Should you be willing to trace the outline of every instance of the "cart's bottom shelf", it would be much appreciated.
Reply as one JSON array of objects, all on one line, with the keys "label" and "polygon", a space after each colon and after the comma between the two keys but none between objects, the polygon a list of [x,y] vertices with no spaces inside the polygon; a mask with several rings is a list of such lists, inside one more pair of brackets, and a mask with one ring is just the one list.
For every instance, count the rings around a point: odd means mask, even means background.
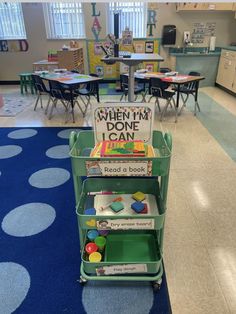
[{"label": "cart's bottom shelf", "polygon": [[161,261],[161,255],[159,249],[157,238],[155,232],[147,232],[115,232],[108,235],[106,239],[106,245],[103,253],[103,260],[97,263],[89,262],[88,260],[88,256],[84,250],[83,255],[83,266],[86,273],[100,276],[103,275],[123,275],[128,274],[133,275],[137,274],[141,275],[158,273]]}]

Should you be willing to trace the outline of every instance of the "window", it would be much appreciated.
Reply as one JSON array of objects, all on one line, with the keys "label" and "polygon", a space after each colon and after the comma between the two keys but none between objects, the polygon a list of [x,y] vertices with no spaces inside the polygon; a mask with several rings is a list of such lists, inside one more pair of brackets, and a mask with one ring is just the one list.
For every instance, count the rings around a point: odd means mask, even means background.
[{"label": "window", "polygon": [[147,4],[142,2],[115,2],[109,3],[108,26],[108,32],[114,34],[114,13],[116,12],[120,13],[119,20],[119,36],[122,37],[122,32],[127,26],[133,33],[133,38],[139,38],[146,37],[146,32]]},{"label": "window", "polygon": [[23,16],[21,4],[19,3],[7,3],[3,2],[5,3],[0,3],[0,38],[1,40],[22,39],[26,39],[26,35]]},{"label": "window", "polygon": [[47,38],[52,39],[76,39],[85,37],[84,20],[83,11],[81,3],[75,2],[77,3],[50,3],[44,4],[44,14],[47,33]]}]

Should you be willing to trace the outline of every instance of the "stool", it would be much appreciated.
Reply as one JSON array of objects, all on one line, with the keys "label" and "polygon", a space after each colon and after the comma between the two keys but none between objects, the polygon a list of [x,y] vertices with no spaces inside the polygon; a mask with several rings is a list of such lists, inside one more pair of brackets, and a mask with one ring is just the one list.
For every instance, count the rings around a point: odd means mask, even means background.
[{"label": "stool", "polygon": [[20,82],[21,94],[23,94],[25,89],[25,93],[29,93],[28,92],[27,86],[29,86],[31,93],[32,94],[34,94],[34,87],[33,82],[31,77],[31,73],[21,73],[19,74],[20,78]]}]

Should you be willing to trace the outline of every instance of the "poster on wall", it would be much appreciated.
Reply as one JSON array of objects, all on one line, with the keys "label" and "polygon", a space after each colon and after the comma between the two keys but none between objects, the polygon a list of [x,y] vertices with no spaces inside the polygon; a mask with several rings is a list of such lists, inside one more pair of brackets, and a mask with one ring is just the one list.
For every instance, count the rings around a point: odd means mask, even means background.
[{"label": "poster on wall", "polygon": [[148,72],[153,72],[154,70],[154,64],[146,64],[146,68]]},{"label": "poster on wall", "polygon": [[94,106],[93,115],[93,123],[95,138],[96,143],[106,140],[141,140],[147,143],[152,143],[152,136],[154,113],[154,104],[138,103],[132,104],[134,103],[117,103],[115,102],[110,104],[106,103],[102,104],[98,104]]},{"label": "poster on wall", "polygon": [[126,30],[122,32],[122,45],[127,46],[132,45],[133,43],[133,32],[128,30]]},{"label": "poster on wall", "polygon": [[130,72],[129,71],[129,66],[122,63],[120,63],[120,73],[122,74]]},{"label": "poster on wall", "polygon": [[213,23],[207,22],[206,25],[205,35],[208,36],[215,36],[216,27],[216,23],[215,22]]},{"label": "poster on wall", "polygon": [[95,68],[96,74],[100,77],[104,76],[104,67],[102,66],[96,66]]},{"label": "poster on wall", "polygon": [[106,66],[105,71],[106,75],[111,76],[112,76],[113,72],[113,70],[112,66]]},{"label": "poster on wall", "polygon": [[144,53],[144,43],[134,43],[135,54],[136,53]]},{"label": "poster on wall", "polygon": [[101,48],[101,43],[97,42],[95,42],[94,45],[94,54],[97,55],[102,55],[103,53],[102,49]]},{"label": "poster on wall", "polygon": [[154,41],[146,41],[145,44],[145,53],[153,53],[154,51]]}]

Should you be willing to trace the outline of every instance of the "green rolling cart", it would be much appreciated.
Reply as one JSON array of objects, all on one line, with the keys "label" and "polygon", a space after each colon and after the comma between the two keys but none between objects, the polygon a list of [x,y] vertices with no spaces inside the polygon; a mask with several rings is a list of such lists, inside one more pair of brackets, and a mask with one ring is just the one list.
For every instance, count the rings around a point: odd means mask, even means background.
[{"label": "green rolling cart", "polygon": [[[157,131],[152,131],[152,143],[155,153],[155,157],[109,158],[94,158],[89,155],[95,144],[94,132],[90,130],[77,132],[71,132],[69,143],[74,185],[81,253],[81,271],[80,281],[82,285],[89,280],[105,280],[142,281],[151,281],[155,291],[160,288],[163,271],[162,261],[163,257],[163,242],[167,195],[171,155],[172,145],[172,138],[170,134]],[[139,190],[151,198],[154,205],[150,207],[150,211],[146,214],[138,214],[134,212],[114,213],[108,215],[106,211],[92,215],[85,214],[85,209],[92,195],[100,195],[104,191],[111,191],[115,194],[131,195]],[[94,229],[109,230],[106,240],[106,244],[101,262],[90,262],[84,248],[88,241],[87,232]],[[124,165],[132,171],[127,176],[104,175],[104,170],[113,165]],[[138,169],[145,169],[145,173],[140,176]]]}]

